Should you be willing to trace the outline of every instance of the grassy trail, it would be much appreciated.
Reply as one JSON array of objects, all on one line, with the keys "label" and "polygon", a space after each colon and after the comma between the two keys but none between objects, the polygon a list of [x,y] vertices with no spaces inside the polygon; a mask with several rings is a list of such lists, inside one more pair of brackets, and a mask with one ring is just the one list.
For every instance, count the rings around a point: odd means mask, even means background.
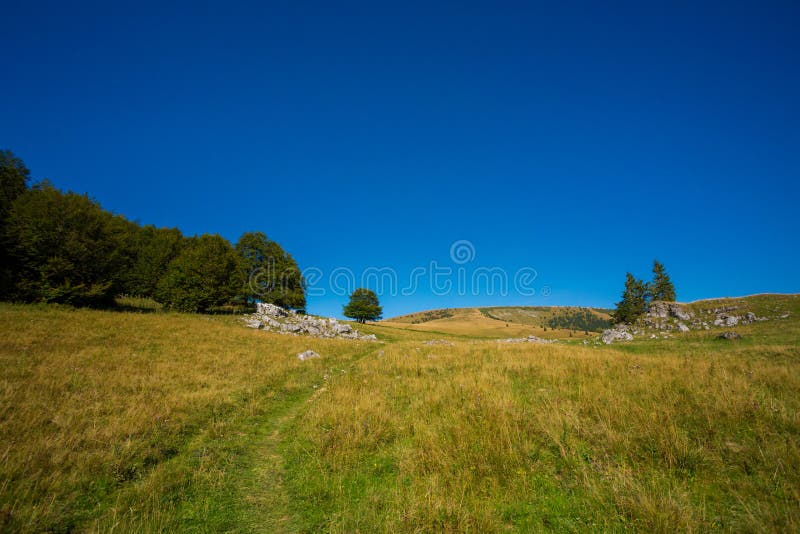
[{"label": "grassy trail", "polygon": [[[294,396],[275,409],[267,420],[260,423],[249,438],[250,448],[237,472],[232,472],[230,478],[233,483],[232,491],[224,493],[234,496],[234,500],[223,499],[217,505],[226,507],[238,506],[237,524],[232,530],[239,532],[270,532],[274,533],[295,532],[302,521],[297,508],[293,506],[291,493],[286,484],[287,477],[285,452],[287,447],[286,441],[291,439],[291,429],[297,419],[313,406],[327,389],[325,385],[313,384],[309,382],[307,390]],[[376,352],[377,348],[362,349],[350,362],[348,368],[352,371],[363,358]]]}]

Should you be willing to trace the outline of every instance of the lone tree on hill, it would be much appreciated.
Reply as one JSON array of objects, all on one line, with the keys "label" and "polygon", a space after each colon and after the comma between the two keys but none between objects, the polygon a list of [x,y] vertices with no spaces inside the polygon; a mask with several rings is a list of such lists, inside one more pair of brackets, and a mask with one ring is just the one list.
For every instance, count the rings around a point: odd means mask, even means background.
[{"label": "lone tree on hill", "polygon": [[371,290],[364,288],[358,288],[351,294],[349,303],[344,307],[343,312],[345,316],[354,319],[359,323],[363,323],[367,321],[374,321],[380,319],[382,315],[382,308],[379,304],[377,295]]},{"label": "lone tree on hill", "polygon": [[630,273],[626,273],[626,277],[625,288],[622,295],[622,300],[618,303],[615,311],[613,314],[613,319],[615,323],[631,323],[646,311],[647,303],[647,284],[640,280],[638,280]]},{"label": "lone tree on hill", "polygon": [[652,300],[665,301],[669,301],[671,302],[676,300],[676,295],[675,288],[664,268],[662,264],[656,260],[654,260],[653,269],[653,279],[650,285],[650,295]]}]

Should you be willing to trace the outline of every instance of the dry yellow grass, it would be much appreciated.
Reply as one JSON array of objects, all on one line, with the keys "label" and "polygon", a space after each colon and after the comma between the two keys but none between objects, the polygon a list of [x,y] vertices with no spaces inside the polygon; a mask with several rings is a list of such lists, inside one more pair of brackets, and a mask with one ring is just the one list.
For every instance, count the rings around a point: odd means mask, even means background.
[{"label": "dry yellow grass", "polygon": [[488,317],[477,308],[459,308],[452,310],[452,316],[414,324],[402,321],[385,320],[374,324],[378,326],[407,329],[413,331],[475,337],[492,338],[525,337],[530,335],[555,339],[561,339],[570,337],[581,338],[590,337],[581,332],[570,332],[569,330],[549,328],[545,331],[542,327],[532,324],[525,324],[499,320]]},{"label": "dry yellow grass", "polygon": [[371,349],[369,344],[272,335],[246,329],[231,318],[172,314],[136,314],[0,305],[0,370],[0,529],[34,531],[109,528],[116,523],[152,527],[173,522],[177,504],[161,498],[171,495],[177,499],[198,480],[224,477],[225,469],[206,458],[202,442],[233,429],[240,430],[242,420],[264,414],[284,399],[309,390],[310,372],[320,376],[319,362],[299,362],[294,355],[310,347],[326,355],[328,363],[347,360]]},{"label": "dry yellow grass", "polygon": [[[374,325],[362,326],[384,340],[376,343],[284,336],[246,329],[234,317],[72,311],[64,308],[0,305],[0,530],[29,532],[318,531],[347,532],[450,531],[800,531],[800,298],[752,300],[761,313],[790,314],[790,318],[747,325],[741,342],[717,341],[713,332],[693,332],[673,340],[641,341],[617,347],[517,344]],[[311,347],[324,357],[300,363],[295,354]],[[453,344],[425,344],[424,340],[440,337]]]},{"label": "dry yellow grass", "polygon": [[333,531],[503,531],[508,529],[573,531],[634,529],[648,532],[693,531],[788,531],[800,529],[800,447],[798,348],[746,348],[721,353],[713,346],[657,357],[575,346],[507,345],[478,341],[431,346],[408,342],[391,345],[381,357],[362,360],[356,374],[333,378],[313,409],[305,413],[288,448],[295,454],[296,490],[306,502],[325,503],[306,527]]}]

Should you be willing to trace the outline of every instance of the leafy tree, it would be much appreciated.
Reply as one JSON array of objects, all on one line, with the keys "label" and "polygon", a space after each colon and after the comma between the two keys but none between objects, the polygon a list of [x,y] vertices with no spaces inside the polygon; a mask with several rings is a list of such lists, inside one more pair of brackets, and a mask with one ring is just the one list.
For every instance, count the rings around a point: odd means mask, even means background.
[{"label": "leafy tree", "polygon": [[139,229],[137,240],[137,254],[125,282],[125,292],[133,295],[145,297],[154,297],[160,280],[165,274],[170,263],[180,252],[185,240],[181,233],[178,229],[157,228],[149,225]]},{"label": "leafy tree", "polygon": [[271,303],[287,308],[304,309],[306,304],[303,278],[299,268],[292,256],[284,251],[278,243],[269,240],[263,232],[248,232],[241,236],[235,247],[236,252],[240,259],[240,276],[241,282],[239,300],[245,303],[259,301]]},{"label": "leafy tree", "polygon": [[654,259],[653,270],[653,279],[649,287],[650,296],[653,300],[664,301],[668,301],[672,302],[676,300],[676,295],[675,288],[669,276],[666,272],[663,265]]},{"label": "leafy tree", "polygon": [[156,299],[173,309],[188,312],[204,312],[215,306],[219,306],[230,302],[238,290],[238,258],[228,241],[217,235],[206,234],[191,240],[176,258],[171,261],[165,274],[157,286]]},{"label": "leafy tree", "polygon": [[372,321],[379,320],[382,316],[382,308],[379,304],[377,295],[371,290],[364,288],[358,288],[351,294],[349,303],[344,307],[343,312],[345,316],[354,319],[360,323],[364,323],[368,320]]},{"label": "leafy tree", "polygon": [[7,150],[0,150],[0,298],[8,296],[13,288],[14,270],[12,259],[9,255],[9,249],[11,245],[7,238],[6,221],[13,202],[26,191],[31,172],[25,167],[24,163],[11,152]]},{"label": "leafy tree", "polygon": [[5,220],[8,213],[14,200],[26,191],[28,182],[30,178],[30,172],[25,166],[22,160],[16,157],[11,151],[5,150],[0,150],[0,221]]},{"label": "leafy tree", "polygon": [[15,282],[11,297],[19,300],[67,303],[75,305],[101,306],[110,304],[119,286],[119,277],[125,262],[120,241],[120,228],[126,225],[126,221],[107,212],[87,196],[61,192],[45,181],[24,192],[13,203],[7,217],[5,233],[9,244],[9,255],[15,271]]},{"label": "leafy tree", "polygon": [[616,305],[616,309],[612,315],[613,319],[615,323],[632,323],[647,310],[647,284],[640,280],[637,280],[631,273],[627,273],[626,276],[625,288],[622,295],[622,300]]}]

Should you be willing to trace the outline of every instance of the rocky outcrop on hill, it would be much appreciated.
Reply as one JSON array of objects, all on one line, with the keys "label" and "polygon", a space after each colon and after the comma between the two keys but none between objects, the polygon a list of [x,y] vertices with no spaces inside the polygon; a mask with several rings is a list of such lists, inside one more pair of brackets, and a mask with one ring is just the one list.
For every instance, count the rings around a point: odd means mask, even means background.
[{"label": "rocky outcrop on hill", "polygon": [[747,325],[755,322],[768,320],[768,317],[759,317],[755,313],[746,310],[746,306],[732,305],[704,309],[695,304],[690,305],[672,302],[655,301],[650,303],[648,311],[633,325],[616,325],[611,329],[604,331],[600,339],[604,343],[608,344],[619,341],[628,341],[639,335],[652,339],[672,337],[674,333],[685,333],[695,330],[709,330],[715,327],[732,327],[740,325]]},{"label": "rocky outcrop on hill", "polygon": [[667,331],[677,330],[681,332],[687,332],[693,330],[708,330],[711,326],[728,327],[750,324],[756,321],[766,320],[766,318],[758,317],[753,312],[746,312],[738,315],[732,312],[739,310],[739,306],[734,305],[702,310],[696,313],[687,305],[678,303],[658,302],[653,302],[642,320],[644,326],[652,330]]},{"label": "rocky outcrop on hill", "polygon": [[315,337],[357,339],[373,341],[377,339],[374,334],[365,335],[352,328],[349,324],[340,322],[334,318],[321,318],[297,313],[269,303],[258,303],[256,313],[244,317],[245,325],[251,328],[277,332],[286,334],[307,335]]},{"label": "rocky outcrop on hill", "polygon": [[617,341],[630,341],[634,339],[633,335],[628,331],[628,327],[625,325],[618,325],[613,328],[605,330],[601,336],[601,341],[605,344],[611,344]]}]

